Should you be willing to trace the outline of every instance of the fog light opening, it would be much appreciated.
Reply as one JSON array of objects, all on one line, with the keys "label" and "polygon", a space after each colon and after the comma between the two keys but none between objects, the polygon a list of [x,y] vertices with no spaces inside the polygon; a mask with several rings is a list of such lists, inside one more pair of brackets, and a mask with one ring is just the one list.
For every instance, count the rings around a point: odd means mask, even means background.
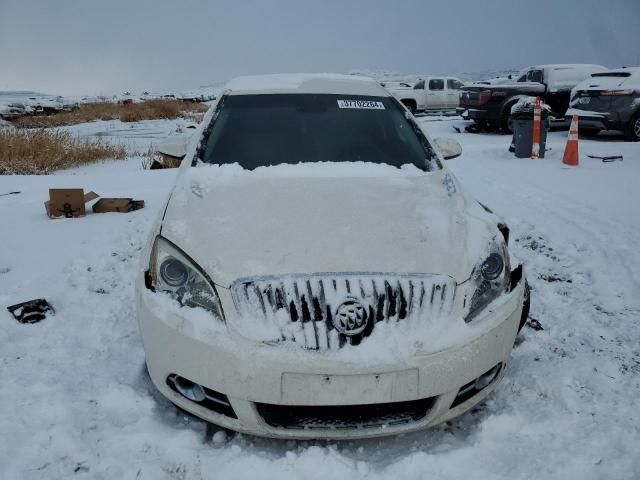
[{"label": "fog light opening", "polygon": [[179,376],[175,376],[173,380],[176,390],[187,399],[197,402],[203,402],[206,398],[205,393],[203,387],[191,381]]},{"label": "fog light opening", "polygon": [[499,373],[502,365],[503,364],[499,363],[493,368],[479,377],[478,378],[475,383],[475,389],[479,391],[485,388],[492,383]]}]

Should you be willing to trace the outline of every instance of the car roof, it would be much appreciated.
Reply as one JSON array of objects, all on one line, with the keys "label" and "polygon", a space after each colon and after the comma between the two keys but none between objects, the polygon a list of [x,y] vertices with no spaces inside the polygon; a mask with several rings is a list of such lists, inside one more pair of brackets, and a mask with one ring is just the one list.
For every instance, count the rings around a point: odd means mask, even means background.
[{"label": "car roof", "polygon": [[380,96],[389,97],[390,93],[371,78],[352,75],[328,74],[275,74],[271,75],[243,76],[231,80],[224,88],[226,95],[243,95],[289,93],[343,94],[348,95]]},{"label": "car roof", "polygon": [[640,67],[625,67],[623,68],[619,68],[615,69],[607,70],[603,72],[597,72],[601,74],[614,73],[625,73],[625,72],[629,73],[633,75],[640,73]]},{"label": "car roof", "polygon": [[457,77],[452,76],[448,75],[433,75],[429,74],[431,75],[421,75],[417,81],[419,81],[431,79],[435,78],[440,79],[442,78],[447,79],[454,79],[459,80],[459,78]]},{"label": "car roof", "polygon": [[592,64],[547,64],[543,65],[535,65],[527,67],[523,70],[538,69],[557,69],[576,68],[595,69],[606,70],[606,67],[600,65]]}]

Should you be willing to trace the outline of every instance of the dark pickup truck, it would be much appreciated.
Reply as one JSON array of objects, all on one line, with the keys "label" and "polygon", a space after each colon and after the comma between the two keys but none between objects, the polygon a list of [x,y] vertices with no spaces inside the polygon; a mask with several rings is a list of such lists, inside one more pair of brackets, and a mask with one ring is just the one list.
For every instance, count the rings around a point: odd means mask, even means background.
[{"label": "dark pickup truck", "polygon": [[571,89],[593,73],[605,71],[605,67],[594,65],[571,64],[532,66],[522,71],[517,80],[497,83],[467,85],[463,87],[460,99],[460,106],[455,111],[466,120],[472,120],[480,126],[492,129],[501,130],[506,133],[512,133],[510,115],[511,107],[521,98],[527,96],[538,96],[553,109],[551,115],[565,123],[565,113],[569,105]]}]

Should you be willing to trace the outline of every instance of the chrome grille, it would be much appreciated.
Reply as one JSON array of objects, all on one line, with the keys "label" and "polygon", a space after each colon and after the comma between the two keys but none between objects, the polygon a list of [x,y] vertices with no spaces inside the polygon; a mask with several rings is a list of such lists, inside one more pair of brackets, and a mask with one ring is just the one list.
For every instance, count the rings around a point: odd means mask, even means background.
[{"label": "chrome grille", "polygon": [[379,322],[424,322],[450,313],[453,305],[456,283],[453,278],[442,275],[420,274],[402,274],[336,273],[332,274],[289,275],[278,277],[255,277],[236,280],[230,287],[236,308],[245,327],[240,333],[268,342],[294,342],[310,349],[321,350],[336,349],[348,344],[357,345],[370,334]]}]

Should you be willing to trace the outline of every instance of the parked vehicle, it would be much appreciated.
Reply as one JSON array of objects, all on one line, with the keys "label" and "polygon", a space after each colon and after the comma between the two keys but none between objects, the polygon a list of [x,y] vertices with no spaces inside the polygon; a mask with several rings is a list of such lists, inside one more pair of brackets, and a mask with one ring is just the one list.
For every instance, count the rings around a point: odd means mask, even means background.
[{"label": "parked vehicle", "polygon": [[510,114],[511,107],[523,96],[538,96],[551,107],[553,112],[552,116],[564,122],[565,113],[568,107],[571,89],[578,83],[588,77],[593,73],[605,71],[605,67],[595,65],[573,64],[560,64],[556,65],[542,65],[529,67],[523,70],[515,82],[481,85],[468,85],[463,88],[457,113],[465,119],[474,121],[482,126],[496,129],[500,129],[506,133],[512,133]]},{"label": "parked vehicle", "polygon": [[59,96],[54,99],[60,106],[60,110],[69,112],[76,110],[80,108],[80,104],[77,100],[60,96]]},{"label": "parked vehicle", "polygon": [[9,103],[0,103],[0,118],[7,119],[12,119],[16,118],[30,114],[30,109],[22,103],[11,102]]},{"label": "parked vehicle", "polygon": [[579,128],[580,134],[588,137],[597,135],[601,130],[618,130],[623,131],[629,140],[640,141],[640,67],[635,67],[608,71],[594,74],[589,78],[578,84],[572,91],[570,107],[566,113],[568,120],[575,114],[579,115]]},{"label": "parked vehicle", "polygon": [[468,196],[442,160],[460,155],[462,147],[454,140],[433,141],[389,92],[372,80],[339,75],[277,75],[233,80],[199,127],[179,170],[176,185],[146,245],[137,285],[137,311],[150,377],[160,392],[179,407],[222,427],[263,436],[293,438],[357,438],[396,434],[421,429],[460,415],[485,398],[501,379],[529,301],[521,264],[511,269],[507,227],[499,218]]},{"label": "parked vehicle", "polygon": [[60,96],[56,97],[30,97],[29,100],[34,114],[53,114],[62,111],[71,111],[79,108],[79,103]]},{"label": "parked vehicle", "polygon": [[433,76],[429,76],[417,82],[411,89],[403,88],[389,88],[389,91],[405,105],[412,113],[428,111],[443,111],[456,109],[459,105],[460,92],[464,85],[460,80],[454,77]]},{"label": "parked vehicle", "polygon": [[52,97],[47,95],[29,96],[23,94],[32,92],[17,92],[7,97],[9,98],[0,99],[0,117],[8,119],[13,119],[24,116],[56,113],[60,111],[70,111],[79,108],[79,102],[62,97]]},{"label": "parked vehicle", "polygon": [[200,89],[186,92],[176,95],[176,98],[180,100],[194,102],[206,102],[215,100],[216,96],[216,91],[212,88],[202,88]]}]

